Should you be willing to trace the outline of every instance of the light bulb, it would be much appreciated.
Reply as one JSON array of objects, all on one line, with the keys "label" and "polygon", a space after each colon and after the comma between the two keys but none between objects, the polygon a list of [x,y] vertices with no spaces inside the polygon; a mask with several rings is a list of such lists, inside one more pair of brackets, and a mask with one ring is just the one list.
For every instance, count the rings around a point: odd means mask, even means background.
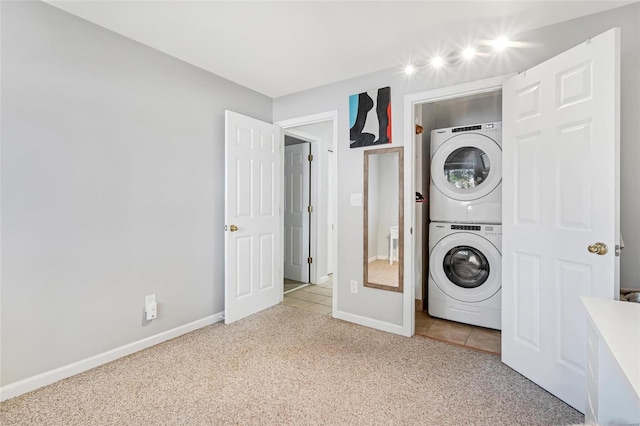
[{"label": "light bulb", "polygon": [[500,37],[492,41],[492,43],[491,43],[495,50],[500,51],[504,50],[509,44],[509,40],[505,37]]},{"label": "light bulb", "polygon": [[476,54],[476,49],[473,47],[467,47],[467,48],[463,50],[462,55],[464,59],[469,60],[473,58]]},{"label": "light bulb", "polygon": [[416,70],[413,64],[407,64],[404,69],[405,74],[408,75],[412,75],[414,74]]},{"label": "light bulb", "polygon": [[444,58],[440,56],[436,56],[431,59],[431,64],[434,68],[438,68],[442,67],[445,63],[445,62]]}]

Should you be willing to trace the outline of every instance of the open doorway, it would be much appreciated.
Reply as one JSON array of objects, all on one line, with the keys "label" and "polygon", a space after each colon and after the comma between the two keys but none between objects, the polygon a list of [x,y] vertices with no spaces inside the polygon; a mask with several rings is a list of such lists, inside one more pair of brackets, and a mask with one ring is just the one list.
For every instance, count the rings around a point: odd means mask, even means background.
[{"label": "open doorway", "polygon": [[[285,149],[283,165],[285,179],[283,191],[285,196],[283,225],[284,281],[283,285],[284,303],[291,302],[294,297],[298,299],[288,304],[324,314],[331,314],[335,304],[333,286],[336,248],[334,234],[336,229],[335,216],[335,156],[335,113],[333,112],[276,123],[282,127],[285,135]],[[304,221],[308,223],[308,234],[303,229]],[[304,172],[308,172],[308,185],[305,179]],[[301,271],[309,274],[307,280]],[[293,210],[298,217],[293,217]]]}]

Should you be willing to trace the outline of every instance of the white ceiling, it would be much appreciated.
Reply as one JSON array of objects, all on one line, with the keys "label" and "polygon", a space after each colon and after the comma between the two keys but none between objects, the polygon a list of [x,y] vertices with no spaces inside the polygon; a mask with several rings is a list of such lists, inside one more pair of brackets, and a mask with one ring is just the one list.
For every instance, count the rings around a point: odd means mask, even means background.
[{"label": "white ceiling", "polygon": [[318,2],[300,1],[80,1],[47,1],[52,5],[156,49],[273,98],[392,67],[398,67],[412,59],[422,60],[439,48],[449,51],[475,40],[494,38],[503,33],[511,35],[631,3],[636,1],[418,1],[414,2],[392,1],[322,1]]}]

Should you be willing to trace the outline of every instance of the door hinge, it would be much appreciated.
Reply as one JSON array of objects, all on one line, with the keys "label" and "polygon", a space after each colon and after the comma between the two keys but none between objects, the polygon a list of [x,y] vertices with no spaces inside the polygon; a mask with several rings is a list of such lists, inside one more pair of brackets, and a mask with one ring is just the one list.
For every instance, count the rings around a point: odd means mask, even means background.
[{"label": "door hinge", "polygon": [[308,209],[307,209],[309,213],[313,212],[313,208],[312,206],[308,206]]},{"label": "door hinge", "polygon": [[307,259],[307,263],[310,264],[314,263],[313,262],[312,257],[308,257]]},{"label": "door hinge", "polygon": [[313,161],[313,156],[314,155],[310,154],[308,156],[308,161],[311,162]]}]

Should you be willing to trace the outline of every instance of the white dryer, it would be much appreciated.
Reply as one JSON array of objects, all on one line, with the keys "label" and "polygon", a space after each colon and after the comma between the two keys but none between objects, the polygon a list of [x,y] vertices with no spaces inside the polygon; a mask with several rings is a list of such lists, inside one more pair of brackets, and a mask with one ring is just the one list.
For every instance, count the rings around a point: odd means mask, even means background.
[{"label": "white dryer", "polygon": [[467,126],[438,129],[431,131],[431,150],[430,221],[477,223],[502,223],[502,193],[502,122],[494,122]]},{"label": "white dryer", "polygon": [[429,229],[429,252],[428,311],[430,316],[501,330],[501,245],[502,225],[447,223],[431,222]]}]

